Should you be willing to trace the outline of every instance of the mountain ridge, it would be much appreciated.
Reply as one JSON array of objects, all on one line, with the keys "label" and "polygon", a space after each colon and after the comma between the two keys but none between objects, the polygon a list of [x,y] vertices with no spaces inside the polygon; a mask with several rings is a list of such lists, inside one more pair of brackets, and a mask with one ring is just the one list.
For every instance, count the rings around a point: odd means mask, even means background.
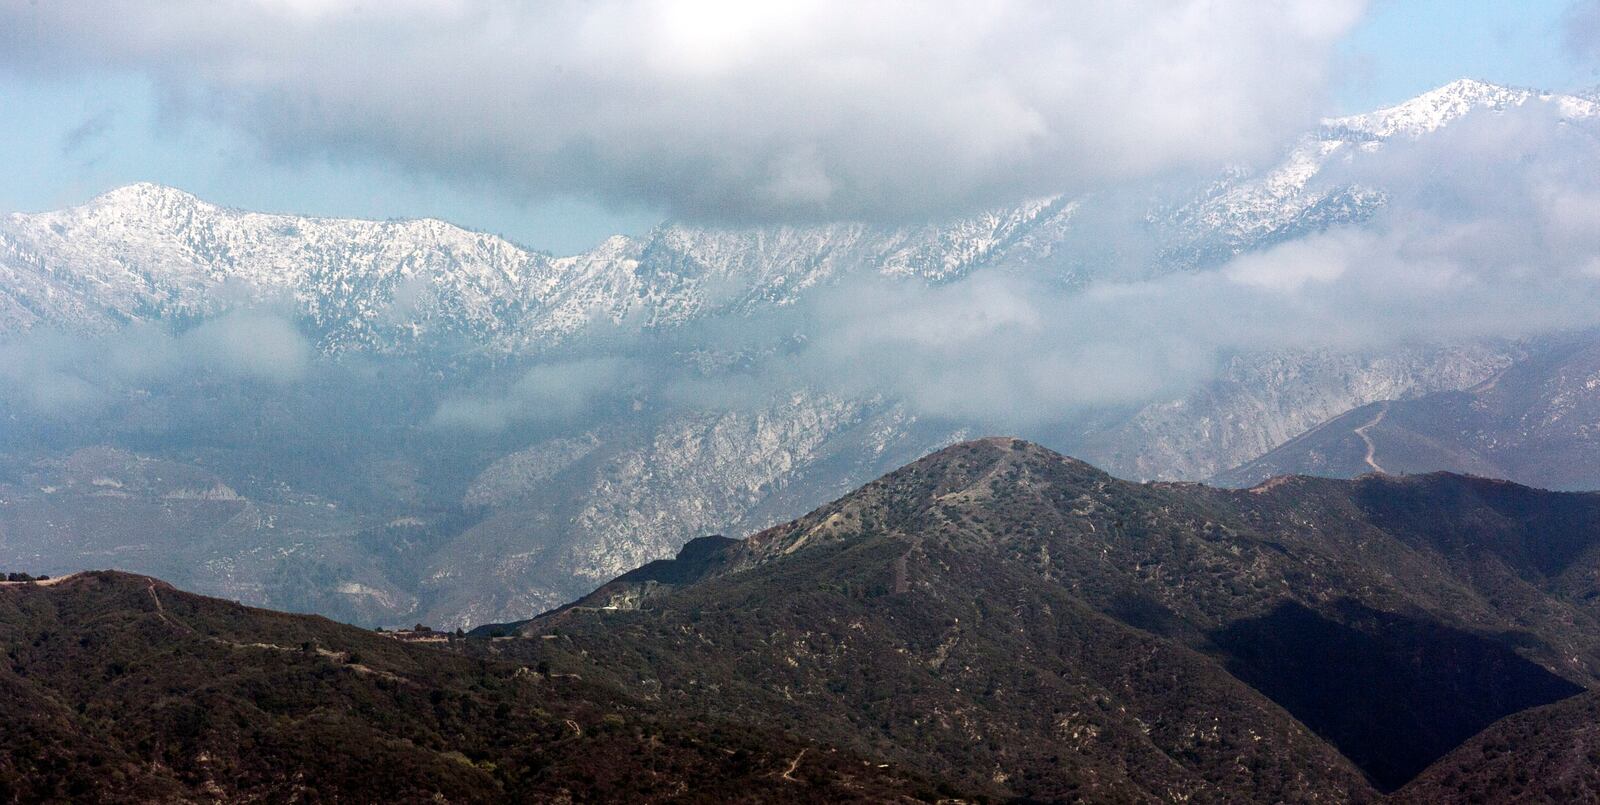
[{"label": "mountain ridge", "polygon": [[[409,771],[376,781],[303,757],[284,761],[320,769],[317,785],[358,785],[366,794],[422,784],[469,793],[647,784],[660,793],[706,772],[788,798],[803,779],[845,798],[1260,801],[1422,801],[1439,789],[1509,791],[1496,735],[1550,729],[1527,750],[1561,764],[1563,740],[1600,685],[1600,493],[1556,493],[1449,473],[1350,480],[1290,476],[1244,491],[1170,482],[1130,483],[1026,440],[987,436],[936,450],[797,519],[738,540],[710,536],[687,544],[676,559],[642,565],[553,613],[437,640],[441,652],[311,617],[278,614],[185,594],[146,577],[89,572],[46,586],[23,583],[0,586],[0,630],[39,635],[63,617],[92,633],[149,634],[131,642],[23,640],[14,664],[98,712],[167,674],[227,661],[211,706],[222,714],[263,707],[233,681],[261,673],[261,660],[289,680],[341,679],[339,691],[416,701],[422,712],[376,728],[358,708],[331,734],[411,734]],[[261,773],[228,732],[201,720],[201,740],[163,751],[175,778],[138,778],[152,786],[240,785],[246,791],[283,790],[284,772]],[[588,769],[589,735],[619,751],[665,743],[636,757],[673,758],[671,770],[629,779]],[[474,723],[452,742],[428,735],[432,690]],[[31,714],[69,756],[93,724]],[[537,740],[512,755],[492,737],[526,717]],[[150,752],[110,733],[117,763]],[[122,658],[152,646],[177,658],[162,664]],[[229,784],[194,758],[240,771]],[[67,783],[24,765],[21,777]],[[451,751],[465,753],[473,766],[450,766]],[[80,672],[120,663],[121,675]]]},{"label": "mountain ridge", "polygon": [[[53,323],[101,329],[118,321],[215,313],[224,302],[209,297],[221,279],[248,284],[257,302],[281,294],[318,329],[319,343],[328,350],[411,348],[424,333],[466,335],[500,351],[541,348],[569,337],[587,321],[637,318],[653,325],[672,325],[706,314],[789,302],[802,290],[859,269],[931,281],[953,278],[997,262],[1051,267],[1067,283],[1090,279],[1075,251],[1074,223],[1094,198],[1046,197],[927,226],[877,227],[853,223],[720,231],[663,223],[641,239],[615,235],[587,252],[558,257],[436,219],[367,220],[258,213],[215,205],[186,192],[148,182],[108,190],[83,205],[46,213],[11,213],[0,220],[0,268],[11,282],[0,309],[0,332]],[[1359,220],[1383,202],[1381,191],[1359,188],[1306,189],[1327,162],[1363,142],[1427,134],[1473,110],[1510,108],[1537,100],[1552,103],[1566,116],[1594,117],[1600,107],[1584,98],[1462,80],[1375,112],[1325,120],[1322,134],[1310,134],[1289,148],[1281,164],[1257,175],[1229,174],[1188,202],[1146,214],[1145,225],[1164,232],[1166,270],[1191,268],[1334,223]],[[1357,132],[1366,140],[1348,141],[1338,131]],[[43,293],[52,284],[65,301]],[[87,270],[89,283],[68,279]],[[291,270],[291,260],[311,267]]]},{"label": "mountain ridge", "polygon": [[[819,796],[848,801],[924,801],[934,798],[926,781],[814,742],[742,725],[685,721],[656,705],[565,675],[449,651],[445,634],[432,643],[410,643],[314,616],[284,614],[183,592],[148,576],[92,570],[52,584],[0,583],[0,634],[10,647],[0,678],[10,728],[0,732],[0,795],[24,801],[356,800],[389,802],[635,799],[676,801],[739,796],[796,802]],[[791,775],[804,759],[803,779]]]},{"label": "mountain ridge", "polygon": [[[1298,798],[1281,789],[1269,794],[1202,761],[1209,749],[1188,742],[1208,729],[1171,715],[1196,710],[1136,681],[1141,656],[1184,667],[1185,695],[1231,702],[1251,730],[1272,732],[1276,747],[1304,746],[1300,762],[1334,800],[1371,798],[1340,769],[1352,762],[1378,791],[1393,791],[1500,717],[1572,695],[1595,683],[1600,665],[1600,626],[1586,574],[1600,563],[1600,495],[1553,493],[1454,475],[1349,481],[1292,476],[1252,490],[1223,490],[1191,484],[1125,482],[1021,439],[993,438],[956,444],[911,463],[811,513],[738,542],[711,540],[644,574],[620,577],[572,605],[525,622],[482,627],[476,634],[524,638],[488,644],[527,661],[541,660],[719,715],[801,724],[899,761],[996,796],[1088,798],[1216,796],[1215,784],[1243,799]],[[1069,749],[1103,774],[1114,756],[1125,769],[1069,796],[1071,772],[1044,758]],[[1055,714],[1074,726],[1056,734],[1037,720],[1034,673],[1087,685],[1051,690]],[[1341,754],[1337,760],[1270,726],[1278,707]],[[1153,744],[1122,744],[1117,713],[1138,713]],[[973,748],[955,737],[963,732],[1013,737]],[[963,715],[941,729],[924,721],[929,711]],[[1072,648],[1074,638],[1103,648],[1100,662]],[[1030,740],[1046,748],[1038,758],[1017,750]],[[1083,741],[1088,724],[1109,742]]]}]

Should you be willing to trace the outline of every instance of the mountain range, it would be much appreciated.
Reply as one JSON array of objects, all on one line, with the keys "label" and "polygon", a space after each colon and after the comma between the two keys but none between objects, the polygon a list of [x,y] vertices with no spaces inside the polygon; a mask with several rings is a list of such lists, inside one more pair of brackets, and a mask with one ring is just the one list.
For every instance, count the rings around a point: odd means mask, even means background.
[{"label": "mountain range", "polygon": [[1132,483],[1020,439],[990,438],[958,443],[905,466],[802,517],[741,540],[705,537],[533,620],[484,626],[463,637],[413,630],[392,636],[183,593],[150,578],[106,572],[0,585],[0,626],[11,652],[0,674],[29,729],[1,732],[0,785],[19,797],[495,799],[513,796],[583,800],[611,797],[989,801],[1408,802],[1580,798],[1598,789],[1588,720],[1600,671],[1600,497],[1448,474],[1339,480],[1292,476],[1241,491],[1184,483]]},{"label": "mountain range", "polygon": [[[0,564],[56,573],[108,564],[157,575],[201,593],[372,625],[426,622],[451,627],[524,618],[569,600],[706,532],[748,533],[783,521],[936,448],[989,429],[989,423],[932,414],[893,396],[794,386],[763,390],[751,400],[705,404],[628,388],[615,399],[580,399],[565,419],[502,422],[491,432],[440,426],[440,413],[488,388],[491,416],[559,404],[515,399],[519,373],[549,360],[595,372],[594,345],[645,337],[667,338],[673,348],[641,358],[655,370],[715,386],[762,362],[783,363],[781,347],[705,349],[670,341],[676,333],[776,320],[854,277],[933,287],[984,274],[1027,276],[1069,294],[1111,280],[1213,271],[1234,257],[1335,227],[1360,227],[1387,204],[1387,189],[1338,179],[1389,144],[1426,140],[1469,115],[1538,104],[1569,120],[1596,118],[1595,100],[1461,80],[1389,109],[1321,122],[1265,167],[1029,202],[934,225],[843,224],[728,230],[667,223],[640,237],[613,237],[581,255],[554,256],[438,221],[362,221],[247,212],[210,204],[176,189],[147,184],[119,188],[72,209],[0,217],[0,333],[18,347],[1,355]],[[1216,377],[1173,399],[1064,414],[1039,437],[1128,479],[1253,481],[1280,470],[1354,473],[1365,464],[1311,465],[1274,452],[1305,432],[1369,404],[1409,405],[1524,376],[1510,368],[1548,359],[1544,344],[1500,339],[1351,352],[1271,347],[1227,356]],[[131,332],[205,333],[200,324],[242,309],[286,317],[320,357],[290,387],[202,368],[149,379],[118,365],[108,390],[74,374],[73,365],[123,353],[103,346]],[[1396,463],[1394,468],[1486,470],[1547,484],[1504,457],[1488,463]],[[62,339],[103,339],[65,350],[64,366],[35,366]],[[94,400],[92,414],[66,415],[63,398]],[[1578,446],[1564,461],[1579,467],[1587,454]]]},{"label": "mountain range", "polygon": [[[890,228],[853,224],[720,231],[666,223],[641,238],[616,236],[581,254],[559,258],[437,220],[364,221],[256,213],[215,206],[174,188],[138,183],[110,191],[81,206],[55,212],[7,214],[0,226],[0,332],[49,325],[98,330],[144,319],[178,320],[213,314],[245,299],[286,304],[313,329],[323,350],[409,350],[431,341],[457,339],[491,351],[534,350],[569,338],[595,319],[660,328],[713,314],[781,305],[843,273],[865,270],[935,282],[993,267],[1036,268],[1064,284],[1091,282],[1107,256],[1103,226],[1122,198],[1045,198],[938,224]],[[1236,254],[1338,224],[1360,221],[1385,202],[1383,188],[1327,186],[1316,179],[1328,166],[1359,159],[1388,141],[1424,138],[1472,112],[1545,103],[1566,119],[1600,117],[1600,104],[1583,96],[1547,94],[1464,79],[1371,114],[1331,119],[1287,148],[1279,163],[1257,171],[1235,170],[1194,187],[1152,198],[1148,188],[1134,217],[1147,231],[1157,271],[1192,270],[1216,264]]]}]

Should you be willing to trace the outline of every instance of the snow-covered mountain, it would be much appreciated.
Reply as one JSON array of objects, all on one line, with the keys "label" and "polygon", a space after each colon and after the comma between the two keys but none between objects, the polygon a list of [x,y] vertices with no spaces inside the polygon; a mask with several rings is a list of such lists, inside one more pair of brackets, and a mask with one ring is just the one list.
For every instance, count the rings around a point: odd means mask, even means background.
[{"label": "snow-covered mountain", "polygon": [[1070,206],[1047,199],[935,226],[883,229],[856,224],[720,232],[665,224],[641,239],[615,236],[582,255],[555,257],[436,220],[376,221],[318,218],[256,213],[220,207],[173,188],[140,183],[110,191],[81,206],[54,212],[9,215],[0,221],[0,332],[49,325],[95,331],[137,320],[185,320],[209,315],[242,301],[283,305],[305,320],[328,350],[400,351],[438,337],[461,338],[495,351],[534,350],[560,342],[590,321],[631,322],[660,327],[715,312],[793,300],[796,294],[849,268],[867,266],[886,274],[935,280],[955,276],[1001,257],[1024,233],[1071,216]]},{"label": "snow-covered mountain", "polygon": [[[245,299],[287,305],[317,333],[325,350],[397,351],[442,338],[461,339],[498,352],[536,349],[560,342],[593,320],[667,326],[702,316],[784,303],[849,271],[867,271],[927,281],[946,280],[995,264],[1033,270],[1070,285],[1091,281],[1104,254],[1102,219],[1083,215],[1111,202],[1103,197],[1041,199],[937,224],[894,228],[854,224],[724,230],[665,224],[641,238],[613,237],[584,253],[559,258],[437,220],[367,221],[256,213],[220,207],[168,186],[137,184],[112,190],[76,208],[40,213],[13,213],[0,220],[0,333],[46,324],[101,331],[134,320],[184,320],[204,316]],[[1156,270],[1201,269],[1247,250],[1365,217],[1383,204],[1383,188],[1323,187],[1313,181],[1332,160],[1355,159],[1393,137],[1423,137],[1471,111],[1546,102],[1570,118],[1600,115],[1600,104],[1588,99],[1460,80],[1394,107],[1331,121],[1287,148],[1282,161],[1263,172],[1230,171],[1202,188],[1136,189],[1147,212],[1136,223],[1156,249]]]},{"label": "snow-covered mountain", "polygon": [[[1137,258],[1148,273],[1207,270],[1240,253],[1370,217],[1385,204],[1385,189],[1327,182],[1328,167],[1381,150],[1389,140],[1424,138],[1472,112],[1543,103],[1570,119],[1600,116],[1595,100],[1461,81],[1371,114],[1332,119],[1285,147],[1281,161],[1262,170],[1235,169],[1200,185],[1143,185],[1080,198],[1050,197],[934,225],[890,227],[854,223],[730,230],[666,224],[639,238],[616,236],[579,255],[554,256],[436,220],[366,221],[263,214],[220,207],[173,188],[142,184],[116,189],[75,208],[0,217],[0,338],[38,327],[108,333],[134,320],[184,324],[244,303],[269,303],[299,319],[325,352],[406,355],[438,345],[503,356],[583,343],[587,324],[664,329],[699,320],[760,314],[856,272],[933,284],[984,271],[1019,271],[1071,288],[1092,284],[1120,255],[1107,244],[1107,226],[1127,227],[1142,243]],[[122,452],[74,452],[53,443],[0,459],[0,561],[50,572],[111,561],[228,597],[368,622],[458,624],[525,617],[710,531],[734,534],[780,522],[982,424],[927,421],[890,399],[853,400],[805,389],[787,389],[737,410],[695,410],[649,401],[565,433],[510,434],[489,444],[420,439],[429,455],[408,444],[344,450],[331,470],[286,447],[293,468],[267,478],[253,468],[258,455],[233,442],[155,450],[148,434],[118,445]],[[1522,356],[1515,344],[1463,344],[1363,356],[1264,351],[1235,357],[1218,380],[1185,396],[1101,421],[1065,447],[1127,478],[1199,478],[1248,462],[1331,416],[1367,403],[1472,387]],[[204,465],[191,486],[229,489],[232,499],[177,500],[167,482]],[[148,544],[125,525],[140,522],[194,548],[178,562]],[[158,433],[150,406],[136,400],[117,412],[131,433]],[[249,413],[262,434],[293,422],[297,408]],[[466,475],[456,487],[429,476],[444,463]],[[136,467],[161,467],[160,480],[134,480]]]},{"label": "snow-covered mountain", "polygon": [[1600,116],[1600,103],[1587,95],[1568,95],[1500,85],[1472,79],[1460,79],[1397,105],[1362,114],[1327,120],[1325,124],[1328,128],[1367,135],[1379,141],[1396,137],[1415,139],[1436,131],[1474,111],[1481,110],[1503,111],[1533,103],[1550,104],[1559,116],[1569,119],[1585,119]]}]

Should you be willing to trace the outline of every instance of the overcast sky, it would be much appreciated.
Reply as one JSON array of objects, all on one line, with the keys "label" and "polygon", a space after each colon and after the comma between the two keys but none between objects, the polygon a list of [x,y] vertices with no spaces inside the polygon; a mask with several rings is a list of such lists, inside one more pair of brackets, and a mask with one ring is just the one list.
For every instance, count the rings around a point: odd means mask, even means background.
[{"label": "overcast sky", "polygon": [[665,217],[734,224],[850,219],[897,221],[939,216],[1034,195],[1081,191],[1157,173],[1265,159],[1290,135],[1323,115],[1375,108],[1462,76],[1563,90],[1596,84],[1595,1],[1351,0],[950,3],[932,12],[926,3],[594,2],[529,5],[317,2],[50,4],[3,0],[0,11],[0,209],[43,209],[74,203],[116,185],[142,180],[172,184],[223,204],[280,211],[370,217],[437,216],[560,253],[577,252],[612,232],[640,232]]}]

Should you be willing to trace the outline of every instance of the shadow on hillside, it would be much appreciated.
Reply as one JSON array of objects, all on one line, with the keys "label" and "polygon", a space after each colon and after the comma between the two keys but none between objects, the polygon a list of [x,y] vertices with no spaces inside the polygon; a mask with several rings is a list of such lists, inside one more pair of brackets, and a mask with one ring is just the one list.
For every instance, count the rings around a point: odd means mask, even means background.
[{"label": "shadow on hillside", "polygon": [[1395,790],[1459,744],[1501,717],[1578,693],[1582,688],[1517,655],[1511,648],[1492,639],[1444,625],[1371,609],[1349,601],[1337,605],[1338,621],[1294,602],[1285,602],[1265,616],[1236,622],[1212,634],[1213,643],[1226,653],[1228,670],[1272,699],[1344,753],[1383,790]]}]

